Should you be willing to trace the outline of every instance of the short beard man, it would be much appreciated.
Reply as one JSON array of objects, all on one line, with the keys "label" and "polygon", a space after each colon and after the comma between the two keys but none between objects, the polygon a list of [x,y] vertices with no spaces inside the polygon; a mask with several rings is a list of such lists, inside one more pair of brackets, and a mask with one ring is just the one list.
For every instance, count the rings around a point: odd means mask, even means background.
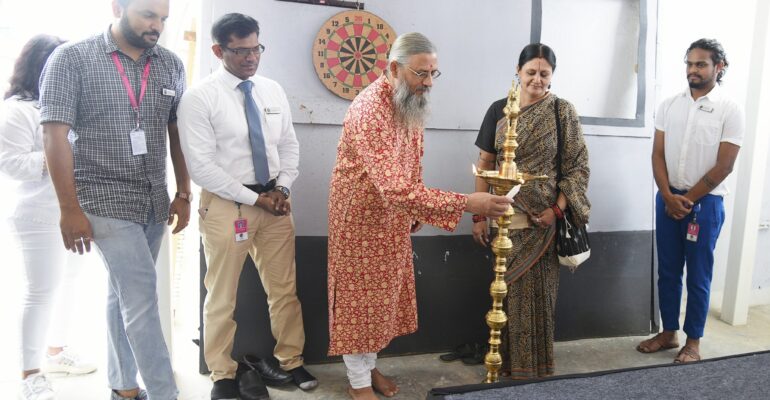
[{"label": "short beard man", "polygon": [[697,77],[702,79],[701,80],[696,82],[690,81],[688,78],[688,84],[691,89],[693,89],[700,90],[705,88],[714,80],[704,80],[699,76]]},{"label": "short beard man", "polygon": [[[127,18],[124,14],[119,21],[119,27],[121,32],[128,43],[137,48],[148,49],[155,46],[160,36],[160,32],[153,30],[145,32],[138,36],[132,29]],[[155,36],[155,40],[152,41],[145,39],[145,36]]]},{"label": "short beard man", "polygon": [[423,126],[429,114],[429,97],[430,87],[424,86],[419,86],[414,90],[422,90],[422,94],[417,94],[411,91],[407,83],[403,80],[399,79],[393,94],[393,101],[397,119],[410,129]]}]

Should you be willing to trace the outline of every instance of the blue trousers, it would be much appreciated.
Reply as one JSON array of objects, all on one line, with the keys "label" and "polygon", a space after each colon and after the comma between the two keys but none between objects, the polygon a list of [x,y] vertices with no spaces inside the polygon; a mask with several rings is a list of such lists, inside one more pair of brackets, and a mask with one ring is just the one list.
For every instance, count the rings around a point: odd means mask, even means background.
[{"label": "blue trousers", "polygon": [[118,390],[129,390],[138,387],[137,372],[142,376],[150,400],[175,400],[178,395],[169,353],[162,333],[157,300],[155,264],[165,231],[165,223],[154,223],[152,211],[144,224],[87,214],[93,230],[94,240],[108,272],[109,283],[107,305],[108,366],[107,372],[110,388]]},{"label": "blue trousers", "polygon": [[[697,202],[700,206],[698,213],[693,212],[681,220],[676,220],[666,215],[664,202],[659,191],[656,197],[656,239],[658,254],[658,291],[660,312],[664,330],[677,332],[680,328],[679,321],[682,290],[682,278],[685,265],[687,269],[687,299],[685,320],[683,329],[689,338],[696,339],[702,337],[709,306],[710,288],[713,270],[715,245],[725,218],[722,196],[706,195]],[[700,228],[697,241],[693,242],[686,239],[688,225],[693,219],[694,214]],[[685,192],[672,189],[675,194],[684,194]]]}]

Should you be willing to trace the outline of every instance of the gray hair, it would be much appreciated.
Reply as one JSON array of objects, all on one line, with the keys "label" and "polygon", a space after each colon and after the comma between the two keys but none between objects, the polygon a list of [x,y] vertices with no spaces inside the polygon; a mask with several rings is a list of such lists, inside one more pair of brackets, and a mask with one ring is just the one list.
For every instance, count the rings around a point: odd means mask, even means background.
[{"label": "gray hair", "polygon": [[417,54],[429,53],[436,53],[436,48],[432,42],[427,37],[420,33],[416,32],[412,32],[403,34],[397,37],[390,50],[388,61],[389,63],[394,61],[401,65],[406,65],[410,57]]}]

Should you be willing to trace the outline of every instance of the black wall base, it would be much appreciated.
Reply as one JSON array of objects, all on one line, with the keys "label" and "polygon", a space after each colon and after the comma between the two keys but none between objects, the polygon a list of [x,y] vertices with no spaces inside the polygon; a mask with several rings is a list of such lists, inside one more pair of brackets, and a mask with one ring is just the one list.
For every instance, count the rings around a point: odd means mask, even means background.
[{"label": "black wall base", "polygon": [[[562,269],[556,315],[556,340],[648,334],[657,323],[655,316],[652,252],[652,231],[630,232],[591,233],[592,257],[572,275],[566,268]],[[440,352],[468,342],[485,342],[489,336],[484,317],[490,306],[489,285],[493,277],[491,269],[493,257],[490,251],[475,244],[471,236],[451,236],[413,237],[419,328],[417,333],[395,339],[380,355],[389,355]],[[306,333],[305,360],[310,363],[326,362],[336,360],[327,356],[328,334],[327,273],[327,237],[296,237],[297,284]],[[238,325],[233,353],[235,357],[251,353],[261,357],[270,357],[275,343],[271,333],[265,294],[252,260],[248,257],[241,275],[234,318]],[[206,266],[201,247],[200,267],[201,281],[201,327],[203,302],[206,292],[202,283]],[[201,373],[208,373],[201,351],[199,368]]]}]

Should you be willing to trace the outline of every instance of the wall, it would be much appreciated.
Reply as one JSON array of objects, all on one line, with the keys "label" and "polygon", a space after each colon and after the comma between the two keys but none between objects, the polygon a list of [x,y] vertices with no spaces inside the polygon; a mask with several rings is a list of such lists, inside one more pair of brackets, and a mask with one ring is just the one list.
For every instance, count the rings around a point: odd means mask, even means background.
[{"label": "wall", "polygon": [[[433,115],[426,132],[425,179],[428,185],[467,192],[474,188],[469,169],[477,158],[477,150],[473,144],[484,113],[491,102],[505,96],[510,85],[519,50],[529,42],[531,23],[529,2],[488,1],[480,5],[461,2],[422,1],[416,4],[406,0],[366,1],[366,10],[382,16],[398,33],[419,30],[435,41],[439,50],[439,67],[442,73],[433,90]],[[200,77],[205,76],[220,65],[209,50],[211,43],[209,32],[211,22],[225,12],[245,12],[260,20],[260,39],[268,48],[261,60],[259,73],[279,81],[289,96],[296,128],[301,144],[301,173],[294,189],[298,236],[326,236],[326,207],[327,187],[340,133],[340,123],[349,102],[331,94],[317,79],[311,61],[312,39],[324,20],[343,9],[264,0],[242,0],[212,1],[203,1],[203,14],[200,32]],[[589,198],[595,203],[591,221],[591,231],[631,231],[652,229],[652,180],[649,158],[654,95],[646,97],[644,128],[584,125],[590,152],[592,174]],[[655,1],[646,1],[649,27],[647,46],[647,82],[654,82]],[[465,219],[455,234],[469,234],[471,224]],[[443,232],[427,229],[422,235],[448,234]],[[553,86],[554,93],[560,94],[560,86]],[[620,53],[614,57],[625,59],[628,55]],[[560,25],[551,19],[553,30]],[[653,93],[654,87],[650,84],[646,92]]]}]

